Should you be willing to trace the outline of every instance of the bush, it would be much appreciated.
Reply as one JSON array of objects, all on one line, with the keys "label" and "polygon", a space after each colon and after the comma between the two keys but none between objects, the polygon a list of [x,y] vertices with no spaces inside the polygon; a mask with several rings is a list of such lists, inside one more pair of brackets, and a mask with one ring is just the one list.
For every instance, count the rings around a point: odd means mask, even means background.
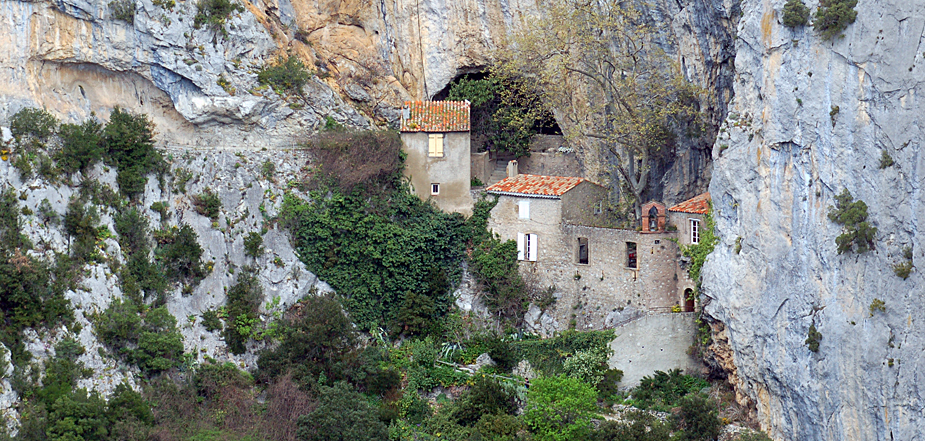
[{"label": "bush", "polygon": [[218,315],[217,311],[213,310],[208,310],[203,312],[201,316],[203,325],[208,332],[223,331],[223,324],[221,320]]},{"label": "bush", "polygon": [[878,311],[885,313],[886,309],[885,307],[885,303],[882,299],[876,298],[872,302],[869,307],[870,317],[873,317],[874,313]]},{"label": "bush", "polygon": [[709,441],[717,439],[721,433],[723,425],[717,416],[716,404],[701,394],[691,394],[684,397],[680,400],[679,410],[674,416],[677,427],[681,429],[676,439],[694,441]]},{"label": "bush", "polygon": [[881,156],[879,165],[879,169],[884,169],[890,167],[894,165],[894,161],[892,157],[888,154],[886,150],[883,150]]},{"label": "bush", "polygon": [[124,21],[130,24],[134,23],[135,4],[133,0],[113,0],[108,5],[112,18]]},{"label": "bush", "polygon": [[228,36],[224,26],[228,18],[235,12],[244,12],[244,7],[230,0],[199,0],[196,5],[197,7],[197,13],[194,19],[194,27],[198,29],[205,25],[214,32],[219,32],[224,36]]},{"label": "bush", "polygon": [[284,61],[282,57],[279,57],[277,64],[272,66],[268,65],[259,71],[257,79],[260,84],[267,85],[271,87],[279,93],[291,93],[301,95],[303,88],[311,76],[302,61],[298,56],[289,55]]},{"label": "bush", "polygon": [[911,272],[914,267],[913,262],[913,249],[910,245],[903,248],[903,256],[906,261],[899,263],[893,265],[893,269],[895,274],[899,277],[905,280],[910,276]]},{"label": "bush", "polygon": [[657,371],[651,376],[646,376],[640,381],[640,385],[632,391],[632,396],[635,406],[645,410],[651,408],[663,411],[667,411],[678,404],[683,396],[697,392],[710,385],[705,380],[688,375],[683,375],[679,369],[674,369],[666,373],[662,371]]},{"label": "bush", "polygon": [[843,233],[836,238],[836,243],[838,247],[838,254],[854,251],[859,254],[875,249],[874,239],[878,230],[867,222],[868,214],[867,205],[861,200],[855,201],[847,189],[843,189],[842,193],[836,196],[836,206],[830,206],[828,215],[829,219],[843,226]]},{"label": "bush", "polygon": [[365,398],[348,384],[343,382],[337,382],[331,387],[319,386],[318,407],[306,415],[299,418],[298,437],[306,441],[328,441],[355,440],[384,441],[388,439],[387,427],[379,420],[377,410],[370,406]]},{"label": "bush", "polygon": [[94,119],[88,119],[82,125],[68,124],[61,125],[59,132],[63,146],[56,156],[57,162],[65,173],[71,174],[77,171],[83,171],[102,159],[104,153],[102,125]]},{"label": "bush", "polygon": [[484,288],[487,294],[483,299],[484,304],[494,314],[499,315],[518,325],[521,321],[528,305],[528,299],[526,293],[526,286],[519,272],[517,244],[513,239],[503,242],[497,238],[493,237],[485,240],[473,250],[471,260],[473,272],[479,282]]},{"label": "bush", "polygon": [[362,132],[328,131],[317,135],[306,147],[312,152],[316,165],[314,183],[320,187],[333,186],[346,195],[358,190],[370,196],[382,196],[390,194],[402,187],[402,142],[398,133],[389,131],[366,131]]},{"label": "bush", "polygon": [[151,375],[179,366],[183,353],[182,337],[176,328],[176,319],[163,307],[154,308],[139,316],[140,310],[131,300],[114,299],[109,307],[95,320],[94,329],[100,341],[106,345],[117,355],[138,366],[142,372]]},{"label": "bush", "polygon": [[204,192],[193,196],[191,200],[195,211],[199,214],[210,218],[213,222],[217,221],[222,205],[221,201],[217,194],[208,189],[207,188]]},{"label": "bush", "polygon": [[527,396],[527,403],[523,418],[534,434],[537,441],[566,441],[586,438],[590,435],[592,426],[591,419],[596,408],[596,392],[593,387],[574,378],[562,375],[555,377],[542,377],[532,380]]},{"label": "bush", "polygon": [[166,222],[168,219],[170,214],[168,210],[169,210],[169,204],[164,201],[158,201],[151,204],[150,207],[151,210],[157,212],[160,216],[161,222]]},{"label": "bush", "polygon": [[101,238],[102,229],[99,225],[99,214],[96,208],[88,205],[78,198],[74,198],[69,202],[67,211],[63,220],[64,229],[71,239],[69,244],[70,254],[80,262],[92,262],[101,258],[97,244]]},{"label": "bush", "polygon": [[842,32],[851,24],[856,20],[857,12],[854,8],[857,4],[857,0],[821,0],[815,15],[815,19],[813,25],[815,30],[820,34],[823,39],[828,41],[842,36]]},{"label": "bush", "polygon": [[607,362],[612,350],[602,350],[598,348],[590,350],[577,351],[563,363],[563,369],[565,374],[571,377],[577,378],[591,385],[598,385],[603,379],[605,374],[608,370],[608,366]]},{"label": "bush", "polygon": [[10,130],[13,137],[20,141],[26,136],[30,136],[37,139],[46,139],[55,133],[59,121],[51,114],[43,109],[31,108],[27,107],[22,109],[14,114],[10,119]]},{"label": "bush", "polygon": [[633,411],[624,415],[623,421],[603,421],[590,438],[593,441],[663,441],[671,439],[672,426],[668,423],[660,420],[650,413],[641,411]]},{"label": "bush", "polygon": [[809,328],[808,332],[808,336],[804,343],[808,345],[810,351],[817,353],[819,349],[820,342],[822,338],[822,333],[818,332],[813,322]]},{"label": "bush", "polygon": [[123,294],[139,304],[146,298],[154,295],[158,299],[156,303],[160,303],[167,287],[163,272],[150,260],[151,242],[148,236],[149,232],[148,220],[140,210],[134,207],[118,212],[114,218],[114,226],[119,236],[119,242],[125,257],[125,263],[119,272]]},{"label": "bush", "polygon": [[264,254],[263,242],[263,238],[259,233],[255,232],[250,232],[244,239],[245,255],[251,257],[255,259],[259,257]]},{"label": "bush", "polygon": [[517,410],[514,394],[492,377],[478,377],[470,389],[462,394],[452,405],[451,412],[452,417],[458,424],[473,427],[484,415],[499,415],[503,414],[514,415]]},{"label": "bush", "polygon": [[236,282],[227,292],[226,310],[229,326],[225,327],[223,335],[230,351],[235,354],[243,354],[246,350],[246,342],[257,335],[259,321],[259,308],[264,296],[261,285],[257,277],[255,268],[247,266],[238,273]]},{"label": "bush", "polygon": [[206,274],[201,258],[203,251],[198,242],[198,236],[188,224],[184,224],[181,228],[172,227],[168,229],[158,231],[155,235],[159,244],[155,253],[155,258],[162,268],[168,280],[173,283],[182,282],[190,284],[198,283]]},{"label": "bush", "polygon": [[265,179],[269,180],[273,178],[276,172],[276,167],[275,163],[267,159],[261,166],[261,176]]},{"label": "bush", "polygon": [[154,125],[144,114],[133,114],[116,107],[110,115],[110,120],[103,130],[108,156],[107,162],[117,167],[117,183],[122,194],[128,197],[132,197],[144,191],[148,174],[153,172],[164,173],[167,169],[166,163],[154,147]]},{"label": "bush", "polygon": [[807,25],[808,23],[810,12],[809,8],[804,4],[802,0],[788,0],[785,5],[783,11],[783,24],[788,27],[793,28]]}]

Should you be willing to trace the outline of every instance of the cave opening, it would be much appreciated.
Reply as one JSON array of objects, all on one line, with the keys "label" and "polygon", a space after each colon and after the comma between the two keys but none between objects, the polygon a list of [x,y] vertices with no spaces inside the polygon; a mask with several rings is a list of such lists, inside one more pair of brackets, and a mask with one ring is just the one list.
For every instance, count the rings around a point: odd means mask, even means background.
[{"label": "cave opening", "polygon": [[461,72],[441,90],[433,96],[433,101],[446,100],[469,100],[471,104],[471,144],[474,152],[490,151],[503,156],[519,157],[529,155],[531,143],[537,135],[562,135],[562,131],[550,110],[545,107],[539,94],[530,88],[528,80],[521,78],[501,78],[485,70],[475,70]]}]

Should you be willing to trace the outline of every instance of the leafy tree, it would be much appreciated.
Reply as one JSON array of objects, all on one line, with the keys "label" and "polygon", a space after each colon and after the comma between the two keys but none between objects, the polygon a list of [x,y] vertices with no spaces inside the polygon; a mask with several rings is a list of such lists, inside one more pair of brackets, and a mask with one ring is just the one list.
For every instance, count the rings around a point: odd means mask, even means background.
[{"label": "leafy tree", "polygon": [[788,27],[793,28],[804,26],[808,23],[810,12],[809,8],[804,4],[802,0],[788,0],[785,5],[783,11],[783,24]]},{"label": "leafy tree", "polygon": [[257,277],[257,269],[246,265],[237,275],[236,283],[227,291],[226,311],[230,326],[225,327],[223,335],[231,353],[242,354],[246,351],[246,342],[255,335],[255,326],[259,321],[259,310],[260,304],[264,297],[262,287]]},{"label": "leafy tree", "polygon": [[367,400],[349,384],[342,382],[337,382],[331,387],[319,386],[318,406],[315,410],[300,418],[298,434],[300,439],[307,441],[342,441],[365,440],[373,441],[380,440],[384,441],[388,439],[387,427],[378,419],[378,412],[368,404]]},{"label": "leafy tree", "polygon": [[103,130],[105,143],[108,154],[108,161],[118,167],[117,182],[123,195],[133,197],[143,191],[147,181],[146,176],[153,172],[165,172],[166,164],[161,156],[154,147],[154,124],[143,114],[133,114],[116,106],[110,116],[110,120]]},{"label": "leafy tree", "polygon": [[560,375],[555,377],[542,377],[532,380],[528,394],[524,418],[538,441],[562,441],[584,439],[591,433],[591,417],[597,408],[596,403],[597,393],[593,387],[575,378]]},{"label": "leafy tree", "polygon": [[157,234],[159,245],[155,253],[155,257],[163,269],[168,280],[172,282],[197,282],[206,275],[201,258],[203,251],[198,242],[198,235],[187,223],[180,228],[173,227],[168,230],[162,230]]},{"label": "leafy tree", "polygon": [[206,189],[204,192],[193,196],[191,200],[195,211],[201,215],[208,217],[214,222],[218,220],[219,213],[222,207],[222,202],[218,195],[209,189]]},{"label": "leafy tree", "polygon": [[276,91],[280,93],[286,92],[301,95],[302,89],[311,77],[311,74],[298,56],[289,55],[285,60],[280,56],[276,65],[266,66],[258,72],[257,77],[259,83],[270,86]]},{"label": "leafy tree", "polygon": [[472,267],[477,279],[484,287],[488,295],[482,299],[491,312],[519,324],[522,319],[528,302],[526,294],[526,286],[519,272],[517,257],[517,242],[510,240],[503,242],[497,238],[493,237],[485,240],[473,250],[471,259]]},{"label": "leafy tree", "polygon": [[677,425],[681,430],[676,438],[680,441],[711,441],[717,439],[721,433],[723,425],[717,416],[716,405],[702,394],[694,393],[681,398],[680,402],[679,411],[674,417],[677,421]]},{"label": "leafy tree", "polygon": [[62,142],[62,148],[55,156],[56,161],[65,173],[71,174],[77,171],[83,171],[90,167],[100,160],[105,152],[105,148],[103,144],[103,126],[94,119],[88,119],[82,124],[62,124],[58,132]]},{"label": "leafy tree", "polygon": [[512,415],[516,413],[517,408],[514,395],[495,379],[488,377],[479,377],[469,390],[462,394],[452,405],[451,415],[460,425],[473,426],[485,415],[498,415],[503,414]]},{"label": "leafy tree", "polygon": [[28,135],[38,139],[46,139],[56,132],[58,124],[58,120],[51,114],[45,110],[36,108],[26,107],[15,113],[10,119],[10,130],[13,137],[19,140]]},{"label": "leafy tree", "polygon": [[823,39],[829,41],[843,36],[843,31],[856,20],[857,12],[855,8],[858,2],[857,0],[821,0],[815,15],[813,26]]},{"label": "leafy tree", "polygon": [[194,26],[197,30],[203,25],[205,25],[214,32],[220,32],[223,36],[227,36],[227,31],[225,28],[226,21],[230,18],[231,14],[244,11],[244,7],[230,0],[199,0],[196,4],[197,12],[194,18]]},{"label": "leafy tree", "polygon": [[500,70],[511,76],[524,76],[556,113],[567,137],[587,141],[591,147],[598,148],[614,167],[619,190],[625,190],[635,202],[636,219],[641,218],[641,205],[653,163],[662,155],[670,155],[679,132],[699,137],[703,127],[698,109],[698,95],[703,92],[685,80],[678,66],[656,46],[656,39],[638,12],[621,0],[606,0],[598,2],[578,2],[567,0],[552,0],[542,15],[526,23],[513,35],[513,42],[501,56]]},{"label": "leafy tree", "polygon": [[78,389],[72,393],[59,398],[51,407],[48,413],[48,427],[46,431],[49,441],[87,441],[107,439],[109,433],[108,429],[110,422],[106,415],[106,402],[96,391],[89,393],[84,389]]},{"label": "leafy tree", "polygon": [[149,310],[142,316],[138,307],[130,300],[114,299],[108,308],[95,320],[94,327],[97,337],[117,355],[124,357],[126,361],[136,365],[146,374],[155,374],[173,368],[180,363],[183,352],[182,337],[176,327],[176,320],[163,306]]},{"label": "leafy tree", "polygon": [[843,226],[843,233],[836,238],[836,242],[839,254],[853,251],[859,254],[875,249],[874,239],[877,233],[877,228],[870,225],[868,221],[868,211],[866,203],[860,200],[855,201],[852,195],[846,188],[841,193],[835,197],[836,205],[830,206],[828,216],[830,220]]}]

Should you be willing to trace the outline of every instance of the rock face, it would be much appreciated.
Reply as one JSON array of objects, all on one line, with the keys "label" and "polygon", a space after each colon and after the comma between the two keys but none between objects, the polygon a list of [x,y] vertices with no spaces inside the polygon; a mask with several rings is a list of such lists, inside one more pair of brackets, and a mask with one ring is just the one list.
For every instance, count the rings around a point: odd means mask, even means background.
[{"label": "rock face", "polygon": [[[746,0],[737,32],[735,98],[714,150],[714,171],[710,187],[721,241],[703,269],[706,313],[725,324],[724,336],[735,368],[732,380],[756,407],[760,422],[777,440],[925,440],[924,396],[918,381],[925,373],[921,351],[925,316],[920,298],[925,286],[921,271],[916,270],[905,280],[895,275],[892,266],[904,261],[902,249],[912,247],[914,265],[922,266],[925,245],[919,223],[925,214],[923,202],[922,105],[918,100],[925,92],[923,50],[925,4],[895,0],[859,2],[857,21],[833,42],[822,41],[810,28],[789,29],[781,25],[783,1]],[[871,222],[878,228],[875,250],[864,254],[837,254],[835,239],[843,230],[826,216],[842,188],[868,204]],[[813,323],[822,336],[818,353],[811,352],[804,342]],[[880,168],[883,151],[896,161],[892,166]],[[874,308],[874,299],[882,300],[886,310]],[[814,10],[817,1],[806,2]]]},{"label": "rock face", "polygon": [[[305,296],[332,289],[307,270],[297,257],[286,233],[270,220],[278,214],[285,191],[299,191],[288,184],[299,177],[308,157],[299,150],[276,150],[212,149],[206,150],[168,149],[163,153],[169,160],[175,179],[162,188],[152,175],[139,204],[153,229],[188,224],[195,231],[203,251],[202,260],[210,271],[191,293],[183,294],[180,286],[174,287],[166,295],[166,307],[177,319],[186,351],[198,363],[210,357],[222,362],[230,361],[244,369],[255,369],[260,342],[250,341],[245,354],[237,355],[230,353],[219,331],[207,332],[201,316],[204,311],[217,309],[226,303],[226,291],[237,282],[236,272],[248,264],[259,268],[258,278],[264,295],[260,311],[264,324]],[[112,299],[122,297],[118,276],[107,262],[89,266],[77,290],[65,293],[74,310],[79,332],[62,328],[39,333],[29,328],[25,334],[26,346],[37,363],[53,355],[55,344],[70,334],[87,349],[79,360],[95,372],[90,378],[79,380],[78,385],[108,395],[123,380],[136,385],[136,370],[102,353],[90,317],[108,308]],[[4,159],[0,164],[0,188],[12,187],[21,197],[20,206],[29,208],[32,214],[24,215],[24,231],[35,245],[35,252],[50,257],[55,252],[68,252],[68,239],[61,224],[45,224],[36,215],[39,206],[46,198],[55,212],[63,216],[70,198],[78,192],[76,175],[70,185],[49,182],[39,178],[22,182],[19,172]],[[196,213],[190,198],[208,188],[220,197],[222,206],[217,222]],[[0,417],[6,417],[7,424],[16,416],[13,408],[20,400],[7,382],[11,376],[0,374]],[[261,232],[265,253],[255,258],[245,256],[244,239],[249,232]],[[86,177],[115,188],[116,171],[98,164]],[[125,258],[115,238],[105,240],[105,257],[116,262],[124,262]],[[114,233],[113,210],[99,206],[101,223]],[[166,218],[149,208],[153,202],[167,202]],[[0,373],[9,369],[9,350],[0,359]],[[187,171],[189,177],[182,192],[177,185],[177,176],[184,176]],[[275,166],[272,176],[264,171],[267,161]]]}]

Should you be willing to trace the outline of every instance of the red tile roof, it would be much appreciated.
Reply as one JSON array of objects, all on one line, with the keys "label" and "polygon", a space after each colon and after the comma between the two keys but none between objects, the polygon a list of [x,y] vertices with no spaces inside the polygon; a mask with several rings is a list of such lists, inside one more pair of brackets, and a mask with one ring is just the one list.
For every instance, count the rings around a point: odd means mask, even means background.
[{"label": "red tile roof", "polygon": [[511,194],[517,194],[541,196],[561,196],[585,180],[586,179],[576,177],[541,176],[537,175],[520,174],[513,178],[508,177],[497,183],[488,187],[486,191],[490,193]]},{"label": "red tile roof", "polygon": [[706,214],[709,210],[709,203],[711,199],[709,192],[707,192],[680,203],[670,208],[669,211],[696,214]]},{"label": "red tile roof", "polygon": [[470,131],[470,103],[466,101],[431,101],[427,102],[417,101],[405,103],[402,109],[401,132],[443,132]]}]

